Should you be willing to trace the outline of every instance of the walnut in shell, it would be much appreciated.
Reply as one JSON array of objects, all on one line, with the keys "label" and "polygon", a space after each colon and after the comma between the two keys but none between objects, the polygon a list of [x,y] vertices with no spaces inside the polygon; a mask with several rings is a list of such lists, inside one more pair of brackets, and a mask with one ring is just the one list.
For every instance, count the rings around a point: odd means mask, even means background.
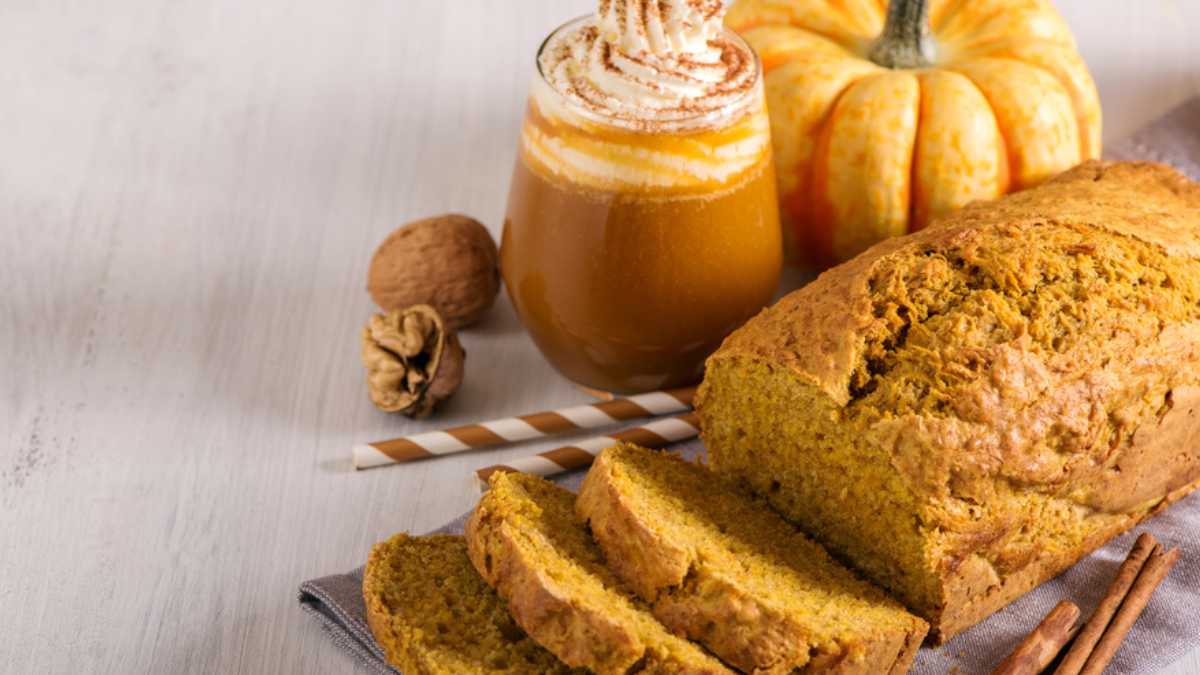
[{"label": "walnut in shell", "polygon": [[368,289],[375,302],[386,311],[398,310],[417,304],[432,305],[451,327],[456,330],[475,322],[492,304],[499,289],[498,255],[495,243],[487,229],[477,221],[463,215],[449,214],[412,222],[393,232],[376,250],[368,274]]},{"label": "walnut in shell", "polygon": [[438,404],[453,395],[462,382],[465,354],[455,334],[433,307],[426,305],[416,305],[405,309],[371,317],[362,335],[362,360],[366,368],[370,399],[382,410],[420,418],[430,415]]}]

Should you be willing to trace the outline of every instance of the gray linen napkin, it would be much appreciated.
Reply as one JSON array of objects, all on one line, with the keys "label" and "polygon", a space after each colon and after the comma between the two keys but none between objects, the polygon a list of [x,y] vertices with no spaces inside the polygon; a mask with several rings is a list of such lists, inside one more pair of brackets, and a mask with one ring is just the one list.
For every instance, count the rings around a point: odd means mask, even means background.
[{"label": "gray linen napkin", "polygon": [[[1195,609],[1200,603],[1200,491],[1132,531],[1112,541],[1058,577],[1047,582],[938,649],[922,647],[913,668],[914,673],[989,672],[1062,597],[1075,600],[1086,617],[1096,605],[1138,533],[1150,530],[1162,543],[1179,546],[1183,555],[1131,632],[1107,672],[1119,674],[1154,673],[1200,645],[1200,616]],[[381,675],[398,672],[387,665],[366,624],[364,604],[361,595],[362,572],[360,568],[348,573],[331,575],[302,583],[299,594],[301,607],[315,617],[332,640],[366,668]],[[1109,148],[1106,155],[1113,159],[1146,159],[1174,165],[1192,178],[1200,181],[1200,99],[1193,99],[1126,140]],[[674,450],[691,459],[703,455],[703,446],[698,440],[676,445]],[[573,490],[578,488],[583,470],[557,478],[557,482]],[[461,534],[466,514],[436,531]]]}]

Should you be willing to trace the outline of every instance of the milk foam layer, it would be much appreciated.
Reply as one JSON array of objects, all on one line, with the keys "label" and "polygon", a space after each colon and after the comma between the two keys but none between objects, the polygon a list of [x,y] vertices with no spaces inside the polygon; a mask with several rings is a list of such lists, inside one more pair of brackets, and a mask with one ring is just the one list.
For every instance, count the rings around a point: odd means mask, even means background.
[{"label": "milk foam layer", "polygon": [[534,79],[530,106],[522,132],[521,149],[524,160],[541,171],[568,181],[606,190],[638,191],[683,189],[718,190],[734,183],[739,176],[761,166],[769,155],[769,125],[765,109],[760,106],[757,112],[744,116],[725,129],[683,135],[653,134],[615,130],[593,124],[565,106],[561,97],[539,78]]},{"label": "milk foam layer", "polygon": [[522,156],[533,167],[576,183],[604,189],[633,190],[716,190],[729,185],[742,174],[761,166],[769,153],[769,129],[757,63],[750,49],[720,26],[724,10],[719,0],[601,0],[597,14],[566,25],[549,38],[539,57],[540,76],[534,77],[529,111],[522,135]]},{"label": "milk foam layer", "polygon": [[545,44],[539,57],[539,69],[549,85],[575,104],[618,125],[638,130],[668,132],[719,126],[741,113],[759,79],[754,54],[739,40],[722,29],[724,6],[720,0],[600,0],[596,16],[561,28]]}]

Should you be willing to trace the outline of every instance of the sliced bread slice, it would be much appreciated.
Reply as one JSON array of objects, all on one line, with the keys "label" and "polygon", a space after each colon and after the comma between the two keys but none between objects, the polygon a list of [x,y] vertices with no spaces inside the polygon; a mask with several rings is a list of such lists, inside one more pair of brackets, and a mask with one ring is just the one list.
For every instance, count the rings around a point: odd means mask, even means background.
[{"label": "sliced bread slice", "polygon": [[670,632],[652,616],[647,607],[626,590],[605,564],[602,554],[574,514],[574,494],[541,478],[517,473],[501,473],[491,476],[489,491],[484,494],[466,526],[469,555],[477,570],[507,603],[514,620],[535,640],[570,666],[585,667],[601,675],[630,673],[695,674],[724,674],[732,672],[698,646]]},{"label": "sliced bread slice", "polygon": [[671,629],[700,642],[726,662],[747,673],[829,672],[848,673],[905,673],[929,627],[875,587],[858,578],[745,489],[700,465],[660,452],[624,443],[604,451],[586,476],[576,504],[579,516],[588,522],[613,571],[653,607],[654,615]]},{"label": "sliced bread slice", "polygon": [[420,537],[399,534],[373,547],[364,572],[363,591],[369,627],[389,662],[406,675],[447,675],[470,674],[519,675],[529,673],[575,673],[523,633],[510,617],[502,600],[487,586],[469,562],[465,540],[461,536],[439,535]]}]

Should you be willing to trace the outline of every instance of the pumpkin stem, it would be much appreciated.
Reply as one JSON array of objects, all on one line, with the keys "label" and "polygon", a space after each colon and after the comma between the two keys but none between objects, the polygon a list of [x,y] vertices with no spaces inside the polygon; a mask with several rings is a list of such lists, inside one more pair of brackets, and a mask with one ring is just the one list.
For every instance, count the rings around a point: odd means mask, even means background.
[{"label": "pumpkin stem", "polygon": [[868,55],[873,62],[884,67],[896,69],[921,68],[932,65],[936,57],[936,46],[931,34],[928,16],[928,0],[890,0],[884,29],[873,45]]}]

